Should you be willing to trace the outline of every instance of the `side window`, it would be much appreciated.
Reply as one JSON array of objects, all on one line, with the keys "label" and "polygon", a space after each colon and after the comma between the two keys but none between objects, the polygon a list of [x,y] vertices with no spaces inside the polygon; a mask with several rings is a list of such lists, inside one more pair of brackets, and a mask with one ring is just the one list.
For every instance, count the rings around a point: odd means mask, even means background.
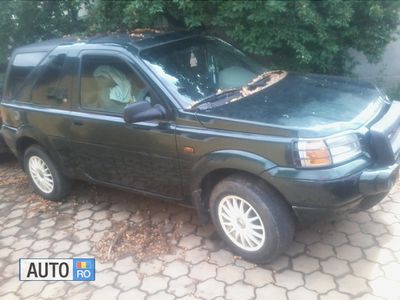
[{"label": "side window", "polygon": [[67,98],[67,91],[66,87],[62,83],[63,79],[63,75],[64,65],[66,58],[66,54],[58,54],[60,55],[49,57],[48,60],[41,67],[38,78],[33,87],[31,95],[32,103],[54,107],[65,107],[70,104],[63,100]]},{"label": "side window", "polygon": [[82,57],[81,70],[81,106],[87,109],[113,113],[122,113],[126,105],[137,101],[146,100],[152,102],[149,94],[149,90],[146,85],[136,73],[132,69],[129,65],[120,58],[111,56],[86,55]]},{"label": "side window", "polygon": [[[9,73],[7,81],[7,86],[5,94],[5,98],[10,100],[15,98],[24,84],[25,80],[32,71],[39,63],[48,52],[33,52],[31,53],[24,53],[16,54],[11,64]],[[25,100],[29,101],[29,99],[17,99],[20,100]]]}]

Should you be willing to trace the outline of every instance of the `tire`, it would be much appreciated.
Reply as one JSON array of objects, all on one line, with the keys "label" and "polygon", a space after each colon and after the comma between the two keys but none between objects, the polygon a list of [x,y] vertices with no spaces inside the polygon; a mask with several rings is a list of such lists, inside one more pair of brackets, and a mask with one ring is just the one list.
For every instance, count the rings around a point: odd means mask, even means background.
[{"label": "tire", "polygon": [[[39,145],[33,145],[26,149],[24,156],[24,169],[28,176],[29,182],[37,194],[46,199],[54,201],[62,201],[63,199],[68,193],[70,189],[70,180],[65,177],[56,166],[50,157],[44,151]],[[47,181],[47,185],[42,183],[43,181]],[[45,176],[49,180],[43,180]]]},{"label": "tire", "polygon": [[[210,211],[213,222],[219,234],[232,249],[237,254],[243,258],[252,262],[259,263],[265,263],[269,262],[284,251],[291,242],[293,238],[295,225],[293,216],[289,207],[280,196],[260,179],[240,174],[236,174],[228,177],[217,184],[212,191],[210,197]],[[240,209],[240,202],[243,206],[242,211],[246,211],[254,223],[249,223],[249,219],[245,217],[241,218],[238,210],[233,210],[229,213],[229,204],[234,205],[235,201]],[[247,234],[247,240],[236,237],[234,228],[241,228],[238,230],[247,230],[252,225],[256,234]],[[233,222],[237,225],[229,225],[227,215],[234,215]]]}]

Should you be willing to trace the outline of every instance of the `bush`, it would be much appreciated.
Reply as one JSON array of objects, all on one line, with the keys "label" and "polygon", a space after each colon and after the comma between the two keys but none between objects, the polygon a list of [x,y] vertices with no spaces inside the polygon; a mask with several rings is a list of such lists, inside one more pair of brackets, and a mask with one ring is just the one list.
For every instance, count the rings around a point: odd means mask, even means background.
[{"label": "bush", "polygon": [[[125,31],[140,27],[159,27],[192,29],[196,28],[226,38],[249,53],[265,57],[274,63],[272,67],[337,74],[346,73],[348,66],[348,48],[354,48],[366,54],[370,61],[377,60],[399,24],[400,1],[384,1],[372,0],[356,1],[336,0],[314,1],[310,0],[288,1],[261,0],[247,1],[226,1],[212,0],[204,1],[182,0],[149,0],[115,1],[104,0],[22,1],[2,1],[0,15],[0,37],[3,42],[0,46],[0,65],[4,64],[11,48],[40,39],[45,39],[84,31],[90,34],[111,31]],[[83,20],[78,17],[78,12],[83,7],[87,8],[88,16]]]},{"label": "bush", "polygon": [[16,47],[42,39],[47,39],[61,37],[66,34],[74,33],[85,30],[85,25],[83,21],[78,18],[78,12],[81,7],[81,1],[77,0],[51,1],[21,1],[13,0],[11,1],[2,1],[0,12],[0,40],[2,41],[0,45],[0,66],[4,68],[11,50]]},{"label": "bush", "polygon": [[384,47],[391,39],[392,34],[398,26],[400,1],[352,1],[336,0],[314,1],[309,0],[295,1],[219,1],[215,0],[203,1],[175,0],[170,1],[158,0],[138,0],[127,2],[112,2],[105,0],[99,0],[91,9],[90,29],[93,31],[126,30],[139,26],[162,26],[166,24],[171,27],[200,28],[231,40],[247,52],[257,55],[272,57],[277,67],[329,73],[344,73],[348,64],[348,48],[354,48],[366,54],[370,61],[377,61]]}]

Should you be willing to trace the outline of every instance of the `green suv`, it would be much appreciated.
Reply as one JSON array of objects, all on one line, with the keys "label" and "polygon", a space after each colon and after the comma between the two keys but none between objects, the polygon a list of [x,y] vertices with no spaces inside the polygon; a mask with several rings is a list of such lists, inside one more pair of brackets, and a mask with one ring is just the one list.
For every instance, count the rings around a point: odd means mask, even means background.
[{"label": "green suv", "polygon": [[229,44],[217,38],[184,32],[134,36],[114,35],[81,40],[71,39],[51,40],[21,47],[13,52],[8,68],[2,104],[3,135],[7,144],[19,159],[35,191],[46,199],[61,200],[68,192],[72,178],[136,192],[195,207],[202,221],[207,222],[211,218],[220,235],[238,255],[255,262],[267,262],[283,251],[291,242],[296,222],[308,222],[345,213],[368,209],[385,197],[397,179],[399,167],[400,139],[400,102],[391,101],[371,84],[341,77],[310,74],[300,74],[266,68]]}]

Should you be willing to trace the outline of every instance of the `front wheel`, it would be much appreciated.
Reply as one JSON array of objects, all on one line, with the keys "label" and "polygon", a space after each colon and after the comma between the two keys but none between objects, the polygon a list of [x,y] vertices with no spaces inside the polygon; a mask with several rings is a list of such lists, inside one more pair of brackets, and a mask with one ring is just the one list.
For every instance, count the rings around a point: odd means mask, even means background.
[{"label": "front wheel", "polygon": [[29,181],[36,193],[37,193],[44,198],[49,200],[58,201],[62,200],[64,196],[68,193],[70,185],[70,181],[66,178],[63,175],[57,168],[50,157],[44,152],[40,146],[32,145],[24,152],[24,168],[28,176]]},{"label": "front wheel", "polygon": [[290,209],[284,201],[275,191],[264,184],[261,180],[243,175],[236,174],[228,177],[217,184],[213,190],[210,197],[210,209],[213,222],[222,238],[228,243],[235,253],[250,261],[258,263],[265,263],[270,261],[284,250],[292,240],[294,233],[294,221]]}]

